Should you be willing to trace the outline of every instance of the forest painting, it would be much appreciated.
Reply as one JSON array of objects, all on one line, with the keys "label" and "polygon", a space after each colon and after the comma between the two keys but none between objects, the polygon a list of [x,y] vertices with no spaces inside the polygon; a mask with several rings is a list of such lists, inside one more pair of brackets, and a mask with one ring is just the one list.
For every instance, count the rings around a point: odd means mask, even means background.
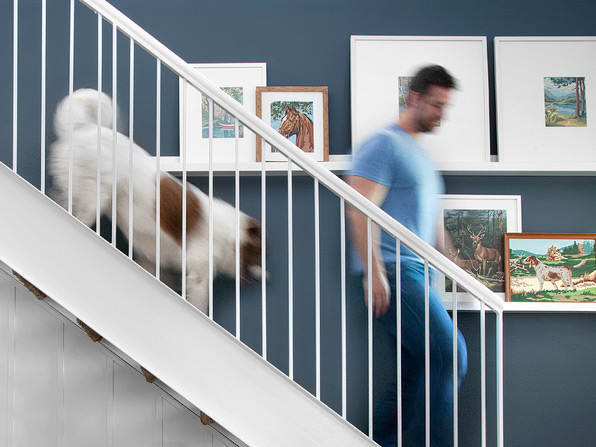
[{"label": "forest painting", "polygon": [[[445,209],[443,217],[445,230],[446,246],[451,245],[449,257],[459,266],[465,270],[487,287],[494,292],[504,292],[503,236],[507,229],[507,211],[498,209]],[[446,279],[446,292],[451,292],[451,282]]]},{"label": "forest painting", "polygon": [[585,77],[544,77],[545,127],[587,127],[587,122],[585,81]]},{"label": "forest painting", "polygon": [[399,113],[403,112],[407,106],[407,99],[409,91],[409,87],[410,77],[406,76],[400,76],[398,79]]},{"label": "forest painting", "polygon": [[[235,121],[232,115],[214,103],[213,106],[213,138],[235,138]],[[202,134],[203,138],[209,138],[209,110],[208,106],[209,100],[205,95],[202,95]],[[243,104],[243,87],[222,87],[221,89],[227,93],[233,98],[241,104]],[[239,139],[244,137],[243,125],[239,123]]]}]

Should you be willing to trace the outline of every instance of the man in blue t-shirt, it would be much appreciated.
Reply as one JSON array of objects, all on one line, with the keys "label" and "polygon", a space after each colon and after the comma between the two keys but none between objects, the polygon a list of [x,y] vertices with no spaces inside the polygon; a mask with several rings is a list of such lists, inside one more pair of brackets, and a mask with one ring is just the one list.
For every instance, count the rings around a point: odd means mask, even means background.
[{"label": "man in blue t-shirt", "polygon": [[[397,122],[388,124],[370,137],[354,151],[354,160],[349,181],[350,185],[426,242],[445,252],[436,239],[438,216],[438,197],[443,191],[443,182],[428,154],[416,139],[420,134],[430,132],[440,125],[442,117],[456,83],[452,76],[441,66],[430,66],[422,69],[411,79],[406,110],[401,113]],[[402,369],[403,435],[404,446],[424,446],[426,434],[425,357],[425,285],[424,262],[410,250],[402,245],[400,251]],[[349,208],[350,231],[362,280],[365,305],[371,304],[373,313],[391,334],[397,335],[396,312],[396,242],[392,237],[373,228],[372,259],[368,259],[367,218],[354,208]],[[438,295],[430,289],[430,375],[431,447],[453,445],[453,324]],[[373,422],[373,438],[383,447],[394,446],[397,438],[397,385],[394,381],[375,408]],[[462,382],[467,370],[467,349],[462,335],[458,334],[458,382]],[[372,297],[368,297],[369,281],[372,281]]]}]

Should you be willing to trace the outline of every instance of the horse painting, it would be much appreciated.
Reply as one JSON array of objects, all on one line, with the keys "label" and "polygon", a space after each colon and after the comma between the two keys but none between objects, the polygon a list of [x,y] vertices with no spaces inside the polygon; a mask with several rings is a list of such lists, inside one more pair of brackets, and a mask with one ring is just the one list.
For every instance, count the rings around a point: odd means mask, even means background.
[{"label": "horse painting", "polygon": [[281,135],[288,139],[291,136],[296,135],[296,145],[305,152],[314,152],[314,146],[313,123],[309,117],[303,113],[299,112],[292,106],[285,105],[285,114],[281,121],[281,124],[278,131]]}]

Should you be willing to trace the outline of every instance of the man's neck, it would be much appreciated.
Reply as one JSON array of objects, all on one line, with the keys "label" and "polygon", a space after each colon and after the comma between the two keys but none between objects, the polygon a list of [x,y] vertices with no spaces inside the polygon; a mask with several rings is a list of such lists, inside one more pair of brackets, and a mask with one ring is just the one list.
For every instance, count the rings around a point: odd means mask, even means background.
[{"label": "man's neck", "polygon": [[419,132],[417,127],[414,122],[412,115],[406,111],[402,112],[399,117],[397,123],[403,130],[414,138],[418,136],[420,132]]}]

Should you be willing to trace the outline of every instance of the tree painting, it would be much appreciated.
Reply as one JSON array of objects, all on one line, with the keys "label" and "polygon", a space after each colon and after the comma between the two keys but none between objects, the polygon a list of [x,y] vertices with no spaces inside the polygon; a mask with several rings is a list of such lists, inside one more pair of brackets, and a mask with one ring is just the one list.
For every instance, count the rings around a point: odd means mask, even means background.
[{"label": "tree painting", "polygon": [[[485,210],[471,209],[445,209],[443,219],[447,246],[451,245],[449,257],[457,264],[494,292],[504,292],[503,240],[503,236],[507,229],[507,210],[489,209]],[[451,292],[451,281],[446,278],[446,292]]]},{"label": "tree painting", "polygon": [[[213,105],[213,138],[235,138],[235,122],[234,117],[215,103]],[[209,109],[208,107],[209,99],[204,94],[202,97],[202,132],[203,138],[209,138]],[[222,87],[221,89],[241,104],[243,103],[243,87]],[[239,138],[244,138],[243,125],[239,123]]]},{"label": "tree painting", "polygon": [[585,77],[544,77],[544,84],[545,112],[545,123],[546,127],[586,127],[587,123],[585,81]]},{"label": "tree painting", "polygon": [[[594,239],[552,239],[548,237],[542,238],[517,238],[513,237],[508,240],[509,260],[509,296],[511,301],[528,302],[596,302],[596,268],[594,248]],[[539,275],[536,264],[527,262],[528,257],[534,257],[544,266],[539,269],[549,268],[558,269],[563,268],[569,272],[570,277],[566,283],[561,275],[552,274],[546,275]]]},{"label": "tree painting", "polygon": [[410,77],[408,76],[400,76],[398,79],[398,85],[399,107],[399,113],[403,112],[407,106],[407,99],[409,91],[409,87]]},{"label": "tree painting", "polygon": [[297,111],[306,114],[313,121],[313,101],[275,101],[270,104],[271,118],[271,124],[276,130],[279,129],[279,125],[281,124],[281,120],[285,115],[286,111],[286,107],[294,107]]}]

